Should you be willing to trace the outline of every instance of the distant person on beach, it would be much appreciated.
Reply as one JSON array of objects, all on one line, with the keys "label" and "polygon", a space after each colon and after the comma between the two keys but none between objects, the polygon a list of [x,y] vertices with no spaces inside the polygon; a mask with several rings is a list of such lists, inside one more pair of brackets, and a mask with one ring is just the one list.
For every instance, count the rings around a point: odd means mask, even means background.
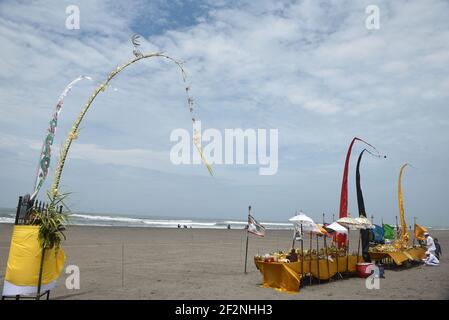
[{"label": "distant person on beach", "polygon": [[298,256],[295,249],[293,247],[290,252],[287,256],[286,258],[291,262],[297,262],[298,260]]},{"label": "distant person on beach", "polygon": [[425,232],[424,234],[426,241],[426,245],[428,253],[429,251],[432,255],[436,255],[435,254],[436,249],[435,244],[433,239],[428,232]]},{"label": "distant person on beach", "polygon": [[229,223],[227,226],[228,231],[229,230],[231,229],[231,225]]},{"label": "distant person on beach", "polygon": [[426,253],[426,259],[423,259],[424,263],[428,266],[437,266],[439,265],[439,261],[435,255],[428,251]]},{"label": "distant person on beach", "polygon": [[434,239],[435,248],[436,248],[435,252],[435,256],[439,259],[440,259],[440,255],[442,255],[442,252],[441,247],[439,243],[437,238]]}]

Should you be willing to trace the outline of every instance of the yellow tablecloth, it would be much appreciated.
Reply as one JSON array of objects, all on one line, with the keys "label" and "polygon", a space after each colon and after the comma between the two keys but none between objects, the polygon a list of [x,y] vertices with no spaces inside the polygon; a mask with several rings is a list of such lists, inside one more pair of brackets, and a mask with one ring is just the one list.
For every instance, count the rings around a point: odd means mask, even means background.
[{"label": "yellow tablecloth", "polygon": [[413,261],[419,261],[425,257],[426,250],[423,248],[414,248],[410,249],[394,252],[369,252],[371,259],[376,260],[380,260],[388,258],[392,259],[396,265],[400,266],[406,261],[412,260]]},{"label": "yellow tablecloth", "polygon": [[[288,263],[274,262],[265,262],[255,259],[256,266],[263,276],[263,287],[270,287],[280,291],[289,292],[298,292],[301,278],[301,261]],[[328,266],[327,260],[321,259],[317,262],[316,258],[311,260],[304,260],[303,274],[311,273],[313,277],[323,280],[329,279],[337,273],[337,259],[329,260],[329,269]],[[357,260],[362,263],[364,258],[355,256],[349,256],[348,259],[345,257],[339,257],[338,262],[338,272],[346,272],[348,263],[348,272],[356,272],[356,268]]]}]

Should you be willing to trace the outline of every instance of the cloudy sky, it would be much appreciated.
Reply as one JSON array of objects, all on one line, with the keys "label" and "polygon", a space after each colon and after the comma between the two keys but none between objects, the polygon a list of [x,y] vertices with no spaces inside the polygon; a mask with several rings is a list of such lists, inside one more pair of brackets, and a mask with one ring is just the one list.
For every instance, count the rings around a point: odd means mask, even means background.
[{"label": "cloudy sky", "polygon": [[[215,165],[212,178],[202,165],[172,165],[169,158],[171,131],[177,128],[192,130],[181,78],[175,66],[161,60],[148,59],[131,66],[111,81],[112,86],[96,99],[82,124],[79,136],[70,151],[61,182],[61,191],[72,192],[69,202],[72,211],[156,216],[245,218],[247,205],[252,204],[256,218],[283,222],[300,209],[319,221],[323,212],[329,217],[338,213],[341,179],[347,147],[354,135],[367,140],[389,157],[386,161],[365,155],[362,165],[362,184],[368,213],[392,223],[398,212],[397,181],[400,166],[408,161],[415,167],[407,168],[403,179],[406,215],[410,224],[414,215],[425,225],[449,225],[449,211],[446,198],[449,187],[449,108],[449,3],[445,1],[166,1],[128,1],[122,5],[109,1],[72,1],[1,1],[0,9],[0,207],[14,207],[18,196],[32,191],[37,161],[47,125],[58,97],[66,84],[81,74],[92,76],[94,82],[79,82],[67,98],[60,118],[50,175],[41,193],[42,198],[51,181],[57,153],[78,113],[96,86],[116,67],[133,57],[130,36],[135,33],[142,35],[141,50],[145,52],[160,50],[185,62],[196,104],[196,113],[204,128],[279,129],[279,169],[275,176],[259,176],[259,165]],[[357,213],[355,190],[355,161],[363,146],[355,144],[349,176],[349,212]],[[380,30],[367,30],[365,8],[372,3],[380,8]],[[68,30],[65,26],[67,5],[77,5],[80,10],[80,30]]]}]

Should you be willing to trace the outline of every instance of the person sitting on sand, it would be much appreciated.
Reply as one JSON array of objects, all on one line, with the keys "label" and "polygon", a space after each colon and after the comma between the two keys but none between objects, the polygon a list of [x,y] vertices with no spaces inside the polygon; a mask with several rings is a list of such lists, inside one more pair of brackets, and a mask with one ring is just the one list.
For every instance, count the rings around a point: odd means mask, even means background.
[{"label": "person sitting on sand", "polygon": [[293,248],[292,248],[289,254],[288,256],[287,254],[287,259],[291,262],[297,262],[298,260],[298,256],[295,249]]},{"label": "person sitting on sand", "polygon": [[442,255],[441,247],[439,243],[437,238],[434,239],[435,248],[436,248],[435,252],[435,256],[439,259],[440,259],[440,255]]},{"label": "person sitting on sand", "polygon": [[423,259],[424,263],[428,266],[437,266],[439,265],[439,261],[436,257],[435,255],[428,251],[426,251],[426,259]]},{"label": "person sitting on sand", "polygon": [[430,236],[428,232],[425,232],[424,234],[426,241],[426,243],[427,251],[435,255],[436,248],[435,245],[433,238]]}]

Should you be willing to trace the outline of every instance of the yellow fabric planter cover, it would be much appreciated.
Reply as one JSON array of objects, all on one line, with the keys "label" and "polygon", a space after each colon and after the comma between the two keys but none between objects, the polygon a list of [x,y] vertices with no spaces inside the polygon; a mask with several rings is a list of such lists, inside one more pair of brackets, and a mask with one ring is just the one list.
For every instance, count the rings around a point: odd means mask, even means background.
[{"label": "yellow fabric planter cover", "polygon": [[[17,286],[38,286],[39,272],[42,254],[42,250],[39,244],[38,238],[39,226],[19,225],[15,225],[13,231],[5,276],[5,280]],[[48,284],[56,280],[59,276],[63,268],[66,259],[64,251],[61,247],[59,250],[51,249],[46,249],[45,251],[42,278],[42,285]]]},{"label": "yellow fabric planter cover", "polygon": [[[293,293],[298,292],[301,278],[301,261],[288,263],[274,262],[264,262],[259,260],[255,260],[256,267],[261,273],[263,277],[263,287],[270,287],[280,291]],[[313,277],[321,280],[325,280],[329,279],[337,273],[337,260],[329,261],[329,269],[328,266],[327,260],[321,259],[317,262],[317,259],[308,260],[304,259],[304,267],[302,271],[306,274],[311,273]],[[348,261],[348,272],[356,272],[357,261],[363,262],[363,257],[349,256],[348,258],[344,257],[338,257],[338,272],[346,272],[347,268],[346,266]]]}]

